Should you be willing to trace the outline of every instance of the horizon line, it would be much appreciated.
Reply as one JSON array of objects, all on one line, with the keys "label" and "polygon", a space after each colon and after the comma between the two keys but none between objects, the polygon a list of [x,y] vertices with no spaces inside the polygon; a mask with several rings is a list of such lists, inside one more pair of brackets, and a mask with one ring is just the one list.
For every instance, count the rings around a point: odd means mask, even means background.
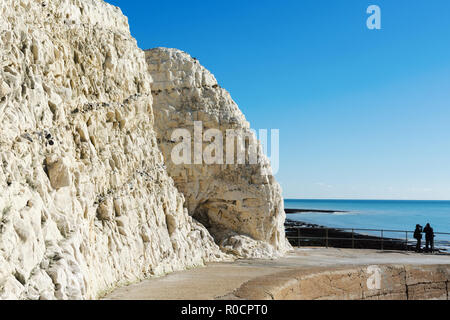
[{"label": "horizon line", "polygon": [[307,200],[305,201],[311,200],[315,201],[318,200],[345,201],[420,201],[424,202],[425,201],[446,202],[450,202],[450,199],[446,200],[439,200],[437,199],[433,200],[427,199],[429,200],[423,199],[362,199],[342,198],[282,198],[285,200]]}]

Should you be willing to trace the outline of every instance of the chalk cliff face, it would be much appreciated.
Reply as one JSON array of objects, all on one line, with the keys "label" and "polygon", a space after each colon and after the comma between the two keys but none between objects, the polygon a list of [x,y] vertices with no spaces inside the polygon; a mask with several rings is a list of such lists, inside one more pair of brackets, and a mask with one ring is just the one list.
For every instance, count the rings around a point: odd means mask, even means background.
[{"label": "chalk cliff face", "polygon": [[[254,134],[250,130],[249,124],[227,91],[221,88],[212,74],[186,53],[175,49],[157,48],[146,51],[146,55],[149,71],[155,81],[152,87],[154,102],[155,126],[158,137],[158,143],[163,153],[168,171],[178,188],[184,195],[189,213],[206,226],[222,249],[242,257],[273,257],[283,253],[290,248],[285,238],[284,226],[285,216],[280,187],[272,175],[269,162],[263,154]],[[183,128],[189,130],[192,139],[195,135],[194,125],[201,123],[201,129],[205,132],[210,129],[219,130],[222,135],[223,150],[217,152],[223,160],[214,164],[195,164],[195,155],[190,156],[191,164],[179,164],[171,158],[175,143],[172,135],[176,129]],[[235,151],[234,162],[229,163],[224,159],[230,154],[225,141],[228,137],[227,130],[241,133],[243,137],[247,137],[248,146],[256,146],[255,152],[262,161],[252,164],[247,153],[245,164],[239,164],[237,158],[237,139],[233,147]],[[212,140],[200,143],[206,151]],[[193,142],[191,149],[193,152],[195,147]]]},{"label": "chalk cliff face", "polygon": [[151,81],[144,55],[130,35],[127,20],[118,9],[99,0],[1,0],[0,5],[0,172],[0,298],[55,299],[77,299],[92,298],[117,285],[225,258],[206,229],[190,217],[184,205],[184,198],[175,187],[166,170],[153,127]]},{"label": "chalk cliff face", "polygon": [[[275,257],[289,248],[284,236],[284,211],[279,187],[270,174],[260,174],[270,166],[267,161],[255,166],[214,166],[176,167],[167,158],[169,128],[190,127],[193,120],[202,119],[205,127],[249,129],[246,120],[226,91],[219,88],[213,76],[186,54],[174,50],[158,49],[149,52],[150,72],[144,54],[130,34],[127,20],[119,9],[100,0],[1,0],[0,5],[0,158],[0,299],[92,299],[117,286],[152,276],[233,258],[229,253],[244,257]],[[153,96],[156,100],[154,115]]]}]

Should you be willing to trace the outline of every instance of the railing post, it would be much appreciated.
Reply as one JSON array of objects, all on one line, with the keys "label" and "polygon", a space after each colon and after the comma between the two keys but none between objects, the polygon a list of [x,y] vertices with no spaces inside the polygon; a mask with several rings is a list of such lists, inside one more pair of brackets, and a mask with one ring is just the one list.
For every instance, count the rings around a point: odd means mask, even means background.
[{"label": "railing post", "polygon": [[329,241],[328,237],[328,234],[329,230],[330,229],[326,228],[326,248],[330,247],[329,246],[328,239]]},{"label": "railing post", "polygon": [[406,236],[405,241],[406,249],[407,253],[409,251],[408,244],[408,231],[405,232]]},{"label": "railing post", "polygon": [[352,229],[352,249],[355,249],[355,242],[354,239],[355,241],[354,236],[354,229]]},{"label": "railing post", "polygon": [[300,229],[298,226],[297,231],[297,246],[300,247],[301,247],[301,236]]},{"label": "railing post", "polygon": [[381,250],[384,251],[384,232],[385,231],[381,230]]}]

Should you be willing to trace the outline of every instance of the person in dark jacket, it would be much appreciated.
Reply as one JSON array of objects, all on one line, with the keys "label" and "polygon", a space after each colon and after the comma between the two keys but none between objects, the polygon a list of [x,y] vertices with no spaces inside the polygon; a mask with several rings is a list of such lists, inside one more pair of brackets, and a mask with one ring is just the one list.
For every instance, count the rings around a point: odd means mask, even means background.
[{"label": "person in dark jacket", "polygon": [[417,241],[416,248],[416,252],[420,252],[421,250],[422,231],[422,225],[421,227],[418,223],[414,232],[414,237]]},{"label": "person in dark jacket", "polygon": [[426,246],[425,251],[428,252],[433,252],[434,250],[434,231],[430,224],[428,223],[423,230],[423,231],[425,234]]},{"label": "person in dark jacket", "polygon": [[414,239],[418,240],[417,241],[416,248],[416,252],[420,252],[421,248],[422,240],[422,226],[420,224],[416,224],[416,230],[414,232]]}]

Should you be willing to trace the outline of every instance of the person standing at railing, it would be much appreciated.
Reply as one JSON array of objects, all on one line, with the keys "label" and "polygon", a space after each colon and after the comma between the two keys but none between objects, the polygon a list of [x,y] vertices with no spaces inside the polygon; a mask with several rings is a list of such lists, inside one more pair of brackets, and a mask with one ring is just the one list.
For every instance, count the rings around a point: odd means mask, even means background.
[{"label": "person standing at railing", "polygon": [[422,225],[421,227],[418,223],[416,226],[416,228],[414,233],[414,237],[417,241],[416,248],[416,252],[420,252],[421,250],[421,249],[422,231]]},{"label": "person standing at railing", "polygon": [[434,237],[435,237],[433,228],[431,227],[429,223],[428,223],[423,230],[424,234],[425,232],[426,247],[425,251],[428,252],[433,252],[434,250]]}]

